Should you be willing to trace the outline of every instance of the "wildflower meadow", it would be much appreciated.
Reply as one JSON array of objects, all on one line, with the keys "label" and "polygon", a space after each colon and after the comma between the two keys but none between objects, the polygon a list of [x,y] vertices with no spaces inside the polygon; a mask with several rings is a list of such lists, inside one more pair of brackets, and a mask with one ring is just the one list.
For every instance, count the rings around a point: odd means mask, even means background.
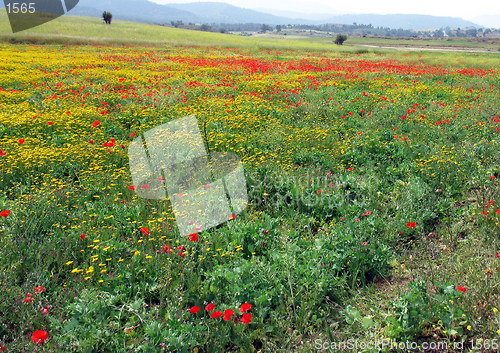
[{"label": "wildflower meadow", "polygon": [[[357,343],[388,339],[398,342],[421,342],[446,342],[448,351],[495,352],[500,345],[500,105],[500,57],[494,53],[410,53],[387,51],[324,50],[121,45],[3,44],[0,48],[0,352],[208,352],[328,352],[333,343],[355,338]],[[196,117],[208,152],[230,152],[239,155],[247,183],[248,207],[219,226],[180,237],[170,201],[139,198],[131,178],[127,148],[142,133],[164,123],[191,115]],[[365,351],[384,351],[368,344]]]}]

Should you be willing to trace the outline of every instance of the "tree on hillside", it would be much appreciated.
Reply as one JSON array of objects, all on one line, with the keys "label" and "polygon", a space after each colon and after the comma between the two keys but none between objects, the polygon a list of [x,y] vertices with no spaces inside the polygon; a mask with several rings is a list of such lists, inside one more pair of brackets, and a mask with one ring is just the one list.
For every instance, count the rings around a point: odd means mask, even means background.
[{"label": "tree on hillside", "polygon": [[106,24],[111,24],[112,16],[113,15],[109,12],[108,11],[104,11],[102,15],[103,19]]},{"label": "tree on hillside", "polygon": [[347,41],[347,36],[342,34],[338,34],[335,39],[334,43],[338,45],[342,45],[345,41],[346,39]]},{"label": "tree on hillside", "polygon": [[266,24],[263,24],[261,27],[261,31],[262,33],[266,33],[267,31],[271,31],[272,29],[272,27]]}]

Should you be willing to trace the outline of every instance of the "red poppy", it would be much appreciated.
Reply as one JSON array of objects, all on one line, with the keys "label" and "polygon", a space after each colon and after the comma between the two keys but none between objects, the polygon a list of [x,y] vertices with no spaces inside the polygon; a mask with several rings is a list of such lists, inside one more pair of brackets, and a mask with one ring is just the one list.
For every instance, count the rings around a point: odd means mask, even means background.
[{"label": "red poppy", "polygon": [[498,252],[497,254],[496,252],[496,257],[499,258],[500,258],[500,252]]},{"label": "red poppy", "polygon": [[88,140],[88,143],[93,144],[94,142],[94,140]]},{"label": "red poppy", "polygon": [[136,136],[136,133],[132,133],[128,136],[132,137]]},{"label": "red poppy", "polygon": [[10,210],[5,210],[0,212],[0,216],[4,217],[8,217],[11,212]]},{"label": "red poppy", "polygon": [[80,238],[81,240],[85,239],[86,235],[82,233],[81,235],[80,233]]},{"label": "red poppy", "polygon": [[148,184],[142,184],[141,187],[141,189],[149,189],[150,187],[150,185]]},{"label": "red poppy", "polygon": [[215,306],[215,304],[213,303],[209,303],[209,304],[205,306],[205,310],[207,311],[211,311],[214,310]]},{"label": "red poppy", "polygon": [[34,302],[34,298],[29,294],[28,294],[23,301],[25,303],[30,303]]},{"label": "red poppy", "polygon": [[142,234],[146,235],[146,236],[151,234],[152,233],[148,230],[150,229],[146,227],[142,227],[141,229],[140,227],[140,232],[141,230]]},{"label": "red poppy", "polygon": [[193,234],[189,234],[189,240],[192,241],[197,241],[199,240],[198,235],[198,233],[191,233]]},{"label": "red poppy", "polygon": [[36,293],[46,292],[46,288],[40,285],[40,286],[35,287],[35,289],[34,289]]},{"label": "red poppy", "polygon": [[22,138],[18,140],[18,142],[19,144],[23,144],[25,141],[26,140]]},{"label": "red poppy", "polygon": [[466,292],[466,288],[461,286],[459,286],[455,289],[457,289],[457,291],[464,292]]},{"label": "red poppy", "polygon": [[6,154],[6,152],[5,152],[0,149],[0,156],[5,156]]},{"label": "red poppy", "polygon": [[0,352],[3,352],[7,350],[7,347],[0,345]]},{"label": "red poppy", "polygon": [[136,186],[132,185],[130,187],[129,185],[129,190],[135,190],[136,188]]},{"label": "red poppy", "polygon": [[240,320],[241,322],[245,324],[249,324],[251,323],[252,315],[253,314],[246,313],[244,314],[243,314]]},{"label": "red poppy", "polygon": [[167,244],[162,247],[162,251],[166,253],[173,253],[172,248],[172,247]]},{"label": "red poppy", "polygon": [[54,124],[53,123],[52,121],[48,121],[47,123],[49,126]]},{"label": "red poppy", "polygon": [[93,126],[94,128],[100,125],[101,123],[101,122],[97,120],[92,124],[92,128]]},{"label": "red poppy", "polygon": [[236,215],[232,215],[234,214],[228,216],[229,220],[232,220],[236,218]]},{"label": "red poppy", "polygon": [[190,308],[189,311],[194,314],[195,313],[199,312],[201,308],[197,306],[194,306]]},{"label": "red poppy", "polygon": [[226,311],[225,309],[223,320],[225,321],[229,321],[231,319],[232,315],[234,315],[235,312],[231,309],[227,309]]},{"label": "red poppy", "polygon": [[32,334],[31,339],[34,343],[41,344],[43,344],[48,338],[49,337],[47,332],[42,330],[37,330],[39,331],[36,331]]},{"label": "red poppy", "polygon": [[252,304],[248,303],[243,303],[240,307],[240,309],[239,309],[241,313],[243,313],[251,309],[252,308]]},{"label": "red poppy", "polygon": [[215,311],[209,316],[213,318],[218,318],[222,316],[224,314],[220,311]]},{"label": "red poppy", "polygon": [[408,222],[406,226],[408,228],[412,228],[416,227],[416,223],[414,222]]},{"label": "red poppy", "polygon": [[351,171],[355,168],[352,167],[347,168],[348,171]]}]

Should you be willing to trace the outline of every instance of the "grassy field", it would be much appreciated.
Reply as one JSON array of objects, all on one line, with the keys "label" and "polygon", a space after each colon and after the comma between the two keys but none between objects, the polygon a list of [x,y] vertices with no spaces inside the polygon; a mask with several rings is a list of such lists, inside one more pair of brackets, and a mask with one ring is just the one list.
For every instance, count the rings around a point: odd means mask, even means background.
[{"label": "grassy field", "polygon": [[[105,27],[99,20],[64,17],[33,30],[12,35],[2,21],[0,57],[0,351],[61,353],[190,352],[206,353],[233,352],[496,352],[500,341],[500,160],[499,53],[402,53],[390,51],[356,51],[315,43],[262,39],[186,31],[121,22]],[[250,204],[244,211],[218,227],[180,237],[170,200],[151,200],[137,197],[137,192],[149,186],[132,184],[127,151],[130,142],[156,126],[189,115],[196,115],[209,151],[237,153],[244,167]]]},{"label": "grassy field", "polygon": [[14,34],[12,33],[5,10],[0,9],[0,40],[6,42],[50,43],[95,44],[136,45],[163,46],[163,45],[186,46],[191,45],[256,48],[290,48],[318,50],[322,49],[327,50],[334,46],[330,43],[310,43],[306,42],[300,43],[296,41],[245,37],[233,35],[208,32],[185,30],[169,27],[114,20],[112,25],[107,25],[99,18],[95,18],[72,16],[63,16],[41,26]]}]

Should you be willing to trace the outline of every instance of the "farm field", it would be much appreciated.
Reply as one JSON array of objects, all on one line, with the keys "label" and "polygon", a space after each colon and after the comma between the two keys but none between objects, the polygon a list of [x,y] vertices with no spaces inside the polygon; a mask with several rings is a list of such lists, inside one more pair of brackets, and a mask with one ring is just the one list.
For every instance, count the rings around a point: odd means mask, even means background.
[{"label": "farm field", "polygon": [[[390,346],[373,346],[374,342],[415,343],[415,352],[494,352],[500,343],[500,154],[499,53],[442,53],[354,52],[291,42],[284,48],[265,49],[242,40],[236,47],[161,45],[0,44],[0,352],[341,352],[337,344],[353,339],[359,352],[390,352]],[[196,115],[209,150],[238,154],[244,167],[250,204],[242,213],[216,228],[180,237],[169,201],[140,199],[131,180],[127,150],[130,142],[151,128],[188,115]]]}]

